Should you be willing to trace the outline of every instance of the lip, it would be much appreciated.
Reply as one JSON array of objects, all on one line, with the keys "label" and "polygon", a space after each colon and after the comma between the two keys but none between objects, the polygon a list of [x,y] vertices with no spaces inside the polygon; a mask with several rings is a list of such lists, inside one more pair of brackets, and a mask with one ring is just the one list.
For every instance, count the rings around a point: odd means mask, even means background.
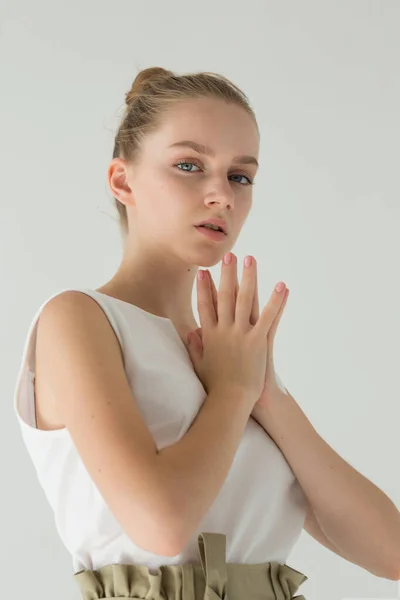
[{"label": "lip", "polygon": [[224,232],[206,228],[198,226],[194,226],[199,232],[200,233],[207,238],[215,242],[220,243],[225,241],[226,234],[224,234]]},{"label": "lip", "polygon": [[225,221],[221,219],[214,218],[210,218],[201,222],[195,225],[198,227],[205,224],[212,224],[220,227],[223,231],[226,236],[228,233],[228,227],[226,221]]}]

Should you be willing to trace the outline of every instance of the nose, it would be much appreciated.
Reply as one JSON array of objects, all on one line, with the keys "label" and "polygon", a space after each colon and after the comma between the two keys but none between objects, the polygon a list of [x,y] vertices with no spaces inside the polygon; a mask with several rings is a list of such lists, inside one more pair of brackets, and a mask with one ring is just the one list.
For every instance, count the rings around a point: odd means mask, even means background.
[{"label": "nose", "polygon": [[222,208],[226,208],[228,210],[232,210],[234,207],[234,192],[229,182],[229,181],[214,184],[213,188],[206,196],[205,201],[207,205],[211,205],[216,203],[221,205]]}]

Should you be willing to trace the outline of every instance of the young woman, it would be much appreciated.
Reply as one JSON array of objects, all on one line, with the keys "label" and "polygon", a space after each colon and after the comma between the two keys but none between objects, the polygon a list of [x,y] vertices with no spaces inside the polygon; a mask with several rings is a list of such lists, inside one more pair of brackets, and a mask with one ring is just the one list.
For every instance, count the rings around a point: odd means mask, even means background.
[{"label": "young woman", "polygon": [[[225,77],[209,72],[179,76],[158,67],[140,72],[126,98],[126,112],[116,136],[114,154],[108,170],[108,180],[119,214],[125,249],[121,263],[113,278],[97,289],[69,289],[56,293],[39,308],[29,330],[16,390],[15,407],[25,443],[54,514],[57,529],[72,557],[74,574],[83,598],[215,599],[291,598],[307,577],[284,563],[303,527],[307,504],[304,493],[279,448],[251,416],[265,386],[268,333],[281,316],[288,292],[284,284],[271,291],[270,301],[259,311],[255,258],[246,256],[240,286],[237,277],[237,257],[231,252],[252,206],[252,185],[258,168],[259,132],[255,118],[245,95]],[[221,262],[221,283],[217,292],[206,268]],[[193,315],[191,297],[196,283],[200,324]]]}]

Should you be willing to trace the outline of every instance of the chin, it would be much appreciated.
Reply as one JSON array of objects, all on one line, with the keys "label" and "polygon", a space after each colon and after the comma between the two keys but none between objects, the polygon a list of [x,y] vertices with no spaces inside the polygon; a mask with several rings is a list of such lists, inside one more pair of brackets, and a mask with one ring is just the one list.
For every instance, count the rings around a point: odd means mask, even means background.
[{"label": "chin", "polygon": [[[200,268],[205,268],[212,267],[221,262],[225,253],[231,251],[232,243],[228,246],[225,239],[223,241],[216,243],[211,241],[211,242],[204,244],[200,247],[194,248],[192,245],[192,251],[189,250],[190,246],[190,241],[183,244],[183,255],[184,259],[188,264],[197,266]],[[180,242],[183,242],[182,237]]]},{"label": "chin", "polygon": [[191,256],[186,256],[186,259],[190,264],[198,266],[200,268],[207,268],[212,267],[216,265],[221,262],[225,253],[229,251],[229,249],[222,249],[221,247],[205,253],[204,251],[195,253]]},{"label": "chin", "polygon": [[197,263],[197,266],[201,268],[207,268],[212,267],[216,265],[222,261],[223,255],[216,260],[215,259],[205,260],[204,259],[200,262]]}]

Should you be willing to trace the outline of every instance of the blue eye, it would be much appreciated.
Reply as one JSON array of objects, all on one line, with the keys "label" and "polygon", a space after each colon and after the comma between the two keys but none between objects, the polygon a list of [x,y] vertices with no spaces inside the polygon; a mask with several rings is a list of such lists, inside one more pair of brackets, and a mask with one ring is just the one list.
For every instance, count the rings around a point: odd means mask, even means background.
[{"label": "blue eye", "polygon": [[[187,161],[185,160],[177,163],[173,166],[179,167],[182,165],[193,165],[199,168],[201,168],[200,166],[195,163],[191,161]],[[254,185],[254,182],[246,175],[240,174],[236,174],[232,176],[244,177],[248,182],[247,184],[243,184],[238,181],[234,183],[240,183],[240,185]],[[186,169],[181,169],[179,170],[185,171],[189,173],[193,173],[193,171],[190,171]]]}]

